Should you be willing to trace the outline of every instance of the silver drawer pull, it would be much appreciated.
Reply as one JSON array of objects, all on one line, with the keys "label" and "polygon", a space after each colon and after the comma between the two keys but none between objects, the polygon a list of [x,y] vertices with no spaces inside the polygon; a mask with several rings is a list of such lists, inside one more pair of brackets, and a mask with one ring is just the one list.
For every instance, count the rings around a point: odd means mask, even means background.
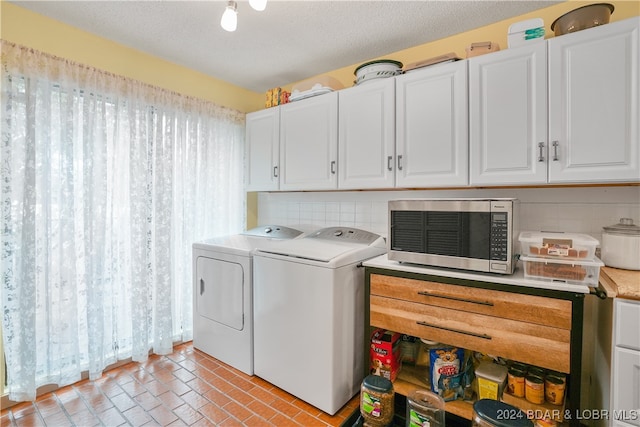
[{"label": "silver drawer pull", "polygon": [[200,282],[200,295],[202,295],[203,294],[205,289],[204,286],[205,284],[203,279],[201,277]]},{"label": "silver drawer pull", "polygon": [[476,304],[488,306],[494,306],[493,302],[485,301],[481,301],[473,300],[445,295],[441,295],[424,291],[419,291],[417,295],[439,298],[453,300],[462,302],[466,302]]},{"label": "silver drawer pull", "polygon": [[417,325],[434,328],[443,330],[462,334],[476,337],[484,339],[491,340],[492,338],[491,336],[484,334],[477,333],[460,330],[453,328],[445,327],[424,322],[420,321],[416,321]]},{"label": "silver drawer pull", "polygon": [[390,172],[392,169],[392,156],[388,156],[387,161],[387,168]]}]

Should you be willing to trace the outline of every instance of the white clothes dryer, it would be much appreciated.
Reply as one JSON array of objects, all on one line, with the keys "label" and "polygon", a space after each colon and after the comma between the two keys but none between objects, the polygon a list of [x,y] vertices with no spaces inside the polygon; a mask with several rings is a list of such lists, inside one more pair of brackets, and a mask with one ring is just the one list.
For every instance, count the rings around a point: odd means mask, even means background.
[{"label": "white clothes dryer", "polygon": [[255,374],[329,414],[333,415],[359,391],[365,370],[363,348],[365,326],[364,321],[364,269],[361,262],[386,253],[385,239],[376,234],[348,227],[330,227],[313,232],[298,239],[286,241],[268,248],[260,248],[254,252],[254,311],[255,329],[254,342]]},{"label": "white clothes dryer", "polygon": [[280,226],[263,226],[249,230],[244,233],[196,242],[192,245],[193,259],[193,346],[223,362],[249,375],[254,374],[253,349],[253,298],[252,267],[253,251],[258,247],[266,248],[274,242],[299,237],[303,232],[291,228]]}]

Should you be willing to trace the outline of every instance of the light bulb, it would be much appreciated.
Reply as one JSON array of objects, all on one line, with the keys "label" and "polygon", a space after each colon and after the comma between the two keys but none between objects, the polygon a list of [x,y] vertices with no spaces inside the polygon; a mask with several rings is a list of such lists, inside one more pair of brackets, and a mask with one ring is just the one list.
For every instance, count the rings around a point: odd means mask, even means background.
[{"label": "light bulb", "polygon": [[225,10],[222,16],[220,23],[222,28],[227,31],[232,32],[237,29],[237,3],[234,1],[229,1],[228,5]]},{"label": "light bulb", "polygon": [[249,0],[249,3],[252,8],[257,11],[261,11],[265,10],[267,2],[267,0]]}]

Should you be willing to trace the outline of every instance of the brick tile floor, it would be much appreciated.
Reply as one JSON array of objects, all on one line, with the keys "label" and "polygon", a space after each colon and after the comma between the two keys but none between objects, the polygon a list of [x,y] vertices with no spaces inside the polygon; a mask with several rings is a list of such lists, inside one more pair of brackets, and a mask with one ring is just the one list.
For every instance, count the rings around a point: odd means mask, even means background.
[{"label": "brick tile floor", "polygon": [[146,363],[133,362],[106,372],[96,381],[85,380],[41,396],[34,402],[23,402],[1,411],[0,426],[5,427],[48,426],[54,427],[73,426],[83,427],[100,426],[303,426],[340,426],[359,405],[357,395],[332,417],[258,377],[247,375],[193,348],[190,342],[174,347],[174,352],[167,356],[152,355]]}]

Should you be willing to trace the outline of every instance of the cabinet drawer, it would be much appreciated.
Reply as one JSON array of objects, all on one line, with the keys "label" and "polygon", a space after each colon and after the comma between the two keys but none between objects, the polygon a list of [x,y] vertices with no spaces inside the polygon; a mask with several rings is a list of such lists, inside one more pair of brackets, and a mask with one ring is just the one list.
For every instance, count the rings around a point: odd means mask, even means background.
[{"label": "cabinet drawer", "polygon": [[572,306],[570,301],[506,292],[426,281],[373,274],[370,277],[371,295],[376,295],[423,304],[432,307],[437,307],[520,321],[535,324],[570,330],[571,326]]},{"label": "cabinet drawer", "polygon": [[638,329],[638,325],[640,325],[640,303],[616,299],[616,326],[615,345],[636,350],[640,350],[640,332]]},{"label": "cabinet drawer", "polygon": [[496,355],[566,373],[570,373],[570,330],[528,322],[513,320],[490,315],[461,310],[455,307],[437,306],[375,295],[370,296],[370,325],[436,341],[459,347]]}]

